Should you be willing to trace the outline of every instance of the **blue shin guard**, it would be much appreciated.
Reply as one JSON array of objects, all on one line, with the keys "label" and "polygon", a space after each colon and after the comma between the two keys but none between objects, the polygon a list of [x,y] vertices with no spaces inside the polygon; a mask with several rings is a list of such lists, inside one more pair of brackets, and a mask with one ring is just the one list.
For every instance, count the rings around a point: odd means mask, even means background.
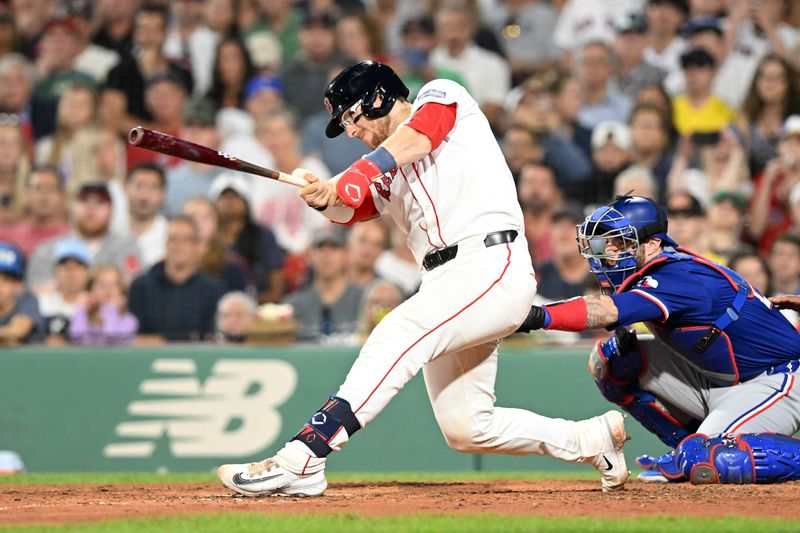
[{"label": "blue shin guard", "polygon": [[640,388],[638,380],[645,370],[646,362],[634,333],[620,328],[605,341],[596,344],[590,355],[589,369],[601,394],[610,401],[620,406],[663,442],[673,449],[683,439],[696,430],[696,426],[684,426],[672,416],[654,395]]},{"label": "blue shin guard", "polygon": [[693,435],[681,442],[675,452],[676,465],[693,484],[725,483],[723,484],[772,483],[790,481],[800,479],[800,439],[772,433],[743,434],[733,438],[710,438],[699,434]]},{"label": "blue shin guard", "polygon": [[322,458],[330,454],[332,450],[329,443],[340,431],[345,430],[349,437],[362,428],[351,409],[350,404],[345,400],[332,395],[329,400],[311,417],[301,430],[292,440],[297,440],[304,443],[317,457]]}]

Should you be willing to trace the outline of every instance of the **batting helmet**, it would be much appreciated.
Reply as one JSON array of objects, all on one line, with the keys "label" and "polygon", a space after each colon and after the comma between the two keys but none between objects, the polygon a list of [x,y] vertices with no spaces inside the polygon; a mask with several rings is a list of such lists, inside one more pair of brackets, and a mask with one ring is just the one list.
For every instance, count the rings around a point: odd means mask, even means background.
[{"label": "batting helmet", "polygon": [[[387,115],[398,97],[405,99],[409,94],[409,89],[389,66],[378,62],[366,60],[355,64],[344,70],[333,79],[325,91],[324,104],[331,115],[331,119],[326,128],[326,136],[333,139],[344,131],[340,124],[342,114],[357,103],[361,103],[363,115],[369,118],[378,118]],[[380,105],[375,106],[375,101],[379,96],[381,100]]]},{"label": "batting helmet", "polygon": [[[647,239],[653,237],[661,239],[664,245],[678,246],[667,234],[667,220],[665,212],[649,198],[633,196],[621,196],[609,205],[601,206],[588,216],[578,228],[578,242],[581,255],[588,260],[591,271],[595,276],[604,292],[613,292],[637,267],[637,252],[639,245]],[[615,247],[616,251],[609,251],[606,244],[613,239],[619,240]]]}]

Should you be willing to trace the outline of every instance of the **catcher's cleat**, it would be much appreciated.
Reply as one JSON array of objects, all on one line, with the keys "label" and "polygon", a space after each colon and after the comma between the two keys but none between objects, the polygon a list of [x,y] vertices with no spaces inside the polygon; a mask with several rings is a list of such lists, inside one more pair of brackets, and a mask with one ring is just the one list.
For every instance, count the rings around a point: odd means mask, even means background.
[{"label": "catcher's cleat", "polygon": [[230,464],[220,466],[217,471],[217,476],[226,487],[244,496],[263,496],[276,495],[299,496],[321,496],[327,487],[327,482],[323,470],[307,475],[297,475],[280,466],[272,457],[259,462],[247,464]]},{"label": "catcher's cleat", "polygon": [[601,439],[599,443],[600,453],[587,459],[602,475],[601,485],[603,492],[608,492],[622,489],[629,475],[623,449],[625,441],[630,438],[626,432],[624,424],[624,415],[616,411],[609,411],[603,415],[592,418],[582,422],[584,432],[592,432],[586,437],[592,440]]}]

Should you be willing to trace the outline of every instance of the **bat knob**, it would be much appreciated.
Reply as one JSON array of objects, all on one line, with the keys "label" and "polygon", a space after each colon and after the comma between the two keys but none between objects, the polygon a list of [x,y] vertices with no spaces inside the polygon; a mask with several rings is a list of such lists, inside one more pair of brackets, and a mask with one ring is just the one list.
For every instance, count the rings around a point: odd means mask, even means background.
[{"label": "bat knob", "polygon": [[129,143],[136,146],[141,139],[144,133],[141,126],[139,126],[132,129],[129,134]]}]

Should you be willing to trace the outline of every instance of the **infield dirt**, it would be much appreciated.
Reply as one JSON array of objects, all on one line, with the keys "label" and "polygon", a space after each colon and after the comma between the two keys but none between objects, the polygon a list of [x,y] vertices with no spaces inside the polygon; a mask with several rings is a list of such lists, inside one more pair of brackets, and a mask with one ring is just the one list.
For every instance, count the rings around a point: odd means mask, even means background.
[{"label": "infield dirt", "polygon": [[351,513],[362,516],[485,512],[506,515],[630,517],[661,515],[680,516],[739,516],[800,519],[800,509],[797,502],[799,484],[732,486],[650,485],[634,482],[629,483],[624,491],[606,494],[599,491],[599,482],[591,481],[498,481],[443,482],[395,482],[335,483],[330,485],[324,497],[307,499],[278,497],[248,498],[236,496],[217,484],[184,484],[180,483],[111,485],[4,485],[0,494],[0,524],[62,524],[110,519],[237,511],[290,514],[325,513]]}]

